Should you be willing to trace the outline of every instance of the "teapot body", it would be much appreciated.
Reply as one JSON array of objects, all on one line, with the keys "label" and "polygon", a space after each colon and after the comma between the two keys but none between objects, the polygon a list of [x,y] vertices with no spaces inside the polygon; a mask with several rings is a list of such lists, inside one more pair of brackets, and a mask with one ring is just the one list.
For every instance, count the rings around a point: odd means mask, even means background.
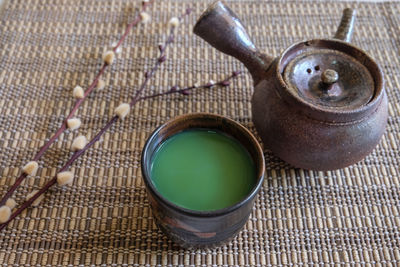
[{"label": "teapot body", "polygon": [[286,90],[276,76],[279,72],[278,60],[275,60],[269,69],[265,79],[256,84],[252,100],[252,107],[253,121],[266,149],[270,150],[280,158],[296,167],[315,170],[330,170],[342,168],[358,162],[366,156],[375,148],[384,132],[388,115],[386,94],[383,90],[379,100],[371,112],[360,118],[337,122],[333,120],[325,120],[318,118],[313,118],[293,102],[288,101],[281,93]]},{"label": "teapot body", "polygon": [[201,15],[194,28],[194,32],[217,49],[240,60],[252,75],[255,86],[252,102],[252,118],[265,147],[282,159],[296,167],[315,170],[331,170],[345,167],[357,162],[370,153],[378,143],[384,132],[388,117],[387,98],[384,88],[383,74],[380,68],[370,56],[359,48],[350,44],[355,18],[355,10],[345,9],[339,26],[333,39],[317,39],[296,43],[285,50],[280,57],[275,59],[260,52],[252,42],[240,20],[222,1],[214,3]]}]

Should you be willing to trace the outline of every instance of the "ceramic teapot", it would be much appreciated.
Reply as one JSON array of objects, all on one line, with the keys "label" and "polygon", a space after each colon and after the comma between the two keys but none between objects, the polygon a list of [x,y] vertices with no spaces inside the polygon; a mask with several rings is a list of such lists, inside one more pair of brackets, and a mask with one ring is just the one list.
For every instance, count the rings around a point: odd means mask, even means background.
[{"label": "ceramic teapot", "polygon": [[315,170],[331,170],[345,167],[360,161],[374,149],[384,132],[387,122],[388,111],[382,71],[372,58],[359,48],[349,44],[353,29],[355,13],[352,9],[345,9],[338,29],[333,39],[314,39],[295,43],[288,48],[278,57],[274,58],[261,53],[252,42],[239,19],[223,2],[218,2],[212,4],[200,17],[194,28],[194,32],[217,49],[240,60],[250,72],[254,81],[254,93],[252,99],[252,119],[265,147],[282,159],[296,167]]}]

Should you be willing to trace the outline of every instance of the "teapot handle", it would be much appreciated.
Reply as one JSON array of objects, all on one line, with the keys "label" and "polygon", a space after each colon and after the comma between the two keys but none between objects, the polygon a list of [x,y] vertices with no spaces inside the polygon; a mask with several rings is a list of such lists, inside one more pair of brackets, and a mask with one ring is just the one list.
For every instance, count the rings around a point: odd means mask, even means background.
[{"label": "teapot handle", "polygon": [[349,42],[351,41],[353,30],[355,22],[356,13],[355,9],[347,8],[343,10],[343,12],[342,17],[340,23],[336,32],[334,36],[334,38]]},{"label": "teapot handle", "polygon": [[199,36],[220,51],[236,58],[242,62],[251,73],[254,81],[256,83],[265,77],[265,73],[273,59],[259,52],[258,50],[251,40],[241,22],[231,9],[222,2],[218,1],[210,5],[205,12],[201,15],[193,29],[194,33]]}]

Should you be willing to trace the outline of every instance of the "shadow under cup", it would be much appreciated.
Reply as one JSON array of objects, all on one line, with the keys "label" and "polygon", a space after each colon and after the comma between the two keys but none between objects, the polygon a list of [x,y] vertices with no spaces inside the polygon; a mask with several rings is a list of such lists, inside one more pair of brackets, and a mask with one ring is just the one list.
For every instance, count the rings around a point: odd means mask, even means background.
[{"label": "shadow under cup", "polygon": [[[141,163],[142,173],[153,215],[159,228],[170,238],[182,247],[191,248],[211,247],[220,245],[234,237],[242,228],[247,221],[252,210],[255,197],[262,185],[264,177],[265,165],[263,153],[260,145],[254,136],[244,127],[240,124],[232,120],[222,116],[206,113],[196,113],[177,117],[169,121],[162,125],[153,132],[147,141],[143,149]],[[213,130],[227,134],[237,140],[249,153],[255,165],[256,182],[251,191],[247,194],[245,198],[232,206],[218,210],[206,211],[191,210],[178,206],[165,198],[158,192],[153,183],[150,176],[152,159],[160,144],[170,137],[185,130],[192,129],[201,129],[201,128]]]}]

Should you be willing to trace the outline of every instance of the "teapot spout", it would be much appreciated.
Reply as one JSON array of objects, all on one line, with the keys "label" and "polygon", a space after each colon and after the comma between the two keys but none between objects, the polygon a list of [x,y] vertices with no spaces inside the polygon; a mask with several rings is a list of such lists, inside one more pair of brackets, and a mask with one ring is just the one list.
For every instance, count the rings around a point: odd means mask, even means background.
[{"label": "teapot spout", "polygon": [[272,58],[259,52],[258,50],[251,40],[242,24],[235,14],[226,6],[220,0],[210,5],[206,11],[201,15],[194,27],[194,33],[199,36],[220,51],[236,58],[244,64],[251,74],[255,84],[262,80],[266,71],[273,60]]},{"label": "teapot spout", "polygon": [[354,25],[355,23],[356,11],[350,8],[347,8],[343,10],[343,12],[342,17],[340,23],[336,32],[334,36],[334,38],[349,42],[351,41]]}]

